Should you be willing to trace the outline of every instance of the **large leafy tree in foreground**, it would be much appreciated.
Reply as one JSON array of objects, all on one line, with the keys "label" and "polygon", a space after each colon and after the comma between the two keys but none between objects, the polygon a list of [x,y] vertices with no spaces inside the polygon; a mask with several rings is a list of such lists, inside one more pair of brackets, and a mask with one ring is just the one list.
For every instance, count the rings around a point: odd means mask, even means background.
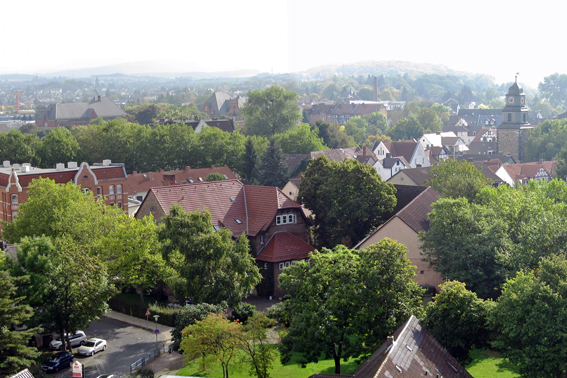
[{"label": "large leafy tree in foreground", "polygon": [[174,204],[169,213],[163,220],[163,227],[159,233],[159,238],[163,245],[163,254],[165,259],[176,268],[181,278],[175,286],[177,296],[192,296],[196,302],[203,302],[216,304],[226,300],[230,306],[236,304],[260,282],[261,276],[253,258],[249,251],[249,242],[245,235],[238,237],[236,241],[232,240],[232,233],[227,228],[221,228],[216,232],[212,225],[210,212],[197,210],[193,213],[186,213],[180,205]]},{"label": "large leafy tree in foreground", "polygon": [[325,156],[321,156],[311,162],[302,178],[299,194],[300,201],[314,213],[314,233],[316,244],[320,247],[327,247],[331,248],[339,244],[353,246],[361,240],[372,228],[378,226],[385,220],[384,215],[392,211],[396,203],[395,190],[392,184],[384,182],[372,166],[361,164],[357,160],[347,159],[343,162],[332,162]]},{"label": "large leafy tree in foreground", "polygon": [[[82,246],[65,237],[56,238],[53,242],[48,236],[30,238],[23,238],[22,242],[17,251],[17,264],[14,268],[15,275],[21,276],[28,275],[30,278],[28,283],[20,287],[20,292],[26,296],[26,301],[34,310],[34,315],[31,319],[30,325],[41,325],[45,331],[58,333],[64,339],[64,332],[73,333],[78,329],[86,327],[106,311],[108,299],[115,293],[114,287],[109,283],[105,265],[95,256],[90,255]],[[64,341],[63,348],[68,344]]]},{"label": "large leafy tree in foreground", "polygon": [[457,281],[449,281],[440,285],[441,291],[427,306],[423,323],[437,340],[460,362],[464,364],[470,360],[469,352],[474,346],[483,347],[489,339],[489,331],[487,325],[487,307],[482,299],[478,298],[476,294],[466,289],[465,284]]},{"label": "large leafy tree in foreground", "polygon": [[350,250],[341,244],[332,250],[324,249],[320,252],[314,251],[309,255],[309,262],[300,261],[285,270],[279,275],[280,286],[291,294],[290,304],[291,325],[287,334],[282,341],[282,360],[287,362],[293,353],[300,353],[303,357],[303,362],[317,362],[322,355],[326,358],[333,358],[335,363],[335,374],[340,374],[341,359],[363,356],[375,350],[391,332],[408,319],[411,314],[420,315],[422,310],[421,301],[422,290],[413,279],[415,271],[406,256],[407,250],[405,246],[389,239],[383,239],[378,243],[360,251]]},{"label": "large leafy tree in foreground", "polygon": [[40,354],[36,347],[28,347],[27,343],[30,337],[35,333],[39,331],[37,328],[29,328],[22,331],[13,329],[14,325],[24,326],[33,314],[33,310],[30,306],[23,304],[24,297],[15,297],[18,281],[6,271],[0,271],[0,376],[9,376],[18,372],[25,368],[29,367]]},{"label": "large leafy tree in foreground", "polygon": [[564,377],[567,369],[567,363],[565,356],[567,349],[567,260],[561,256],[552,256],[541,260],[537,270],[520,272],[512,279],[508,280],[504,286],[502,294],[495,306],[489,313],[489,323],[497,332],[495,347],[502,351],[503,356],[519,367],[520,372],[523,377]]},{"label": "large leafy tree in foreground", "polygon": [[244,130],[246,135],[252,135],[271,136],[275,134],[282,133],[296,126],[301,117],[300,107],[294,102],[299,98],[296,92],[287,92],[284,88],[277,86],[273,86],[262,90],[254,90],[248,93],[248,99],[241,112],[245,119],[245,125]]}]

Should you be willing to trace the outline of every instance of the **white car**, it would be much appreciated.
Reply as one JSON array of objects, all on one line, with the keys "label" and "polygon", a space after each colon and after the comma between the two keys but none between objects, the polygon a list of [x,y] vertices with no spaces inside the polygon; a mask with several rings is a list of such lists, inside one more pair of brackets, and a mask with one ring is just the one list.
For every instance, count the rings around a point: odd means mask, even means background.
[{"label": "white car", "polygon": [[[83,345],[87,340],[87,338],[84,332],[79,330],[74,334],[69,336],[69,341],[72,347],[77,347],[75,346]],[[56,338],[58,339],[52,341],[49,345],[49,349],[61,350],[62,346],[62,342],[60,337]],[[67,336],[66,333],[65,336]]]},{"label": "white car", "polygon": [[100,351],[105,351],[107,342],[105,340],[96,338],[90,338],[85,344],[78,348],[78,354],[81,355],[87,356],[91,356],[95,354]]}]

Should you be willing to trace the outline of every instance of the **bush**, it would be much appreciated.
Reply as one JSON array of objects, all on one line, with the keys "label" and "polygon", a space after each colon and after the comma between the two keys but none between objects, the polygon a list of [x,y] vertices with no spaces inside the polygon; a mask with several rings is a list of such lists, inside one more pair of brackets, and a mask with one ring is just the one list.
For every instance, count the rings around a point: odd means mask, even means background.
[{"label": "bush", "polygon": [[247,324],[248,318],[252,316],[256,311],[256,306],[248,303],[241,302],[235,306],[229,319],[229,320],[233,321],[238,320],[243,324]]},{"label": "bush", "polygon": [[227,309],[227,305],[226,302],[222,302],[221,304],[217,305],[202,303],[195,305],[185,307],[180,310],[176,318],[174,327],[171,332],[173,341],[172,348],[173,351],[178,351],[181,341],[183,329],[190,325],[194,324],[198,320],[202,320],[210,314],[226,313]]},{"label": "bush", "polygon": [[172,327],[174,327],[176,318],[181,310],[182,309],[176,308],[172,308],[161,306],[156,303],[149,305],[150,312],[154,315],[159,315],[159,323]]},{"label": "bush", "polygon": [[141,378],[154,378],[154,372],[151,368],[147,366],[140,367],[137,371],[135,376]]},{"label": "bush", "polygon": [[146,319],[145,313],[148,308],[153,315],[160,315],[159,323],[167,326],[174,327],[175,325],[175,319],[180,310],[161,306],[153,300],[147,300],[146,304],[141,304],[139,296],[130,294],[123,293],[115,296],[108,301],[109,306],[112,310],[143,319]]},{"label": "bush", "polygon": [[268,317],[275,320],[279,323],[284,325],[285,327],[289,327],[291,318],[290,317],[289,307],[291,302],[287,301],[283,301],[275,304],[268,308],[267,313]]}]

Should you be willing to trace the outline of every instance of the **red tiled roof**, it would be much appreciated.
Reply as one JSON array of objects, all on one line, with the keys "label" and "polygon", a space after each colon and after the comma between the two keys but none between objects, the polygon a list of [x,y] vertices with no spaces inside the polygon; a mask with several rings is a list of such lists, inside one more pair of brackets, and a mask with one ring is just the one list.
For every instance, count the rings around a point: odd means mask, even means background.
[{"label": "red tiled roof", "polygon": [[392,157],[404,157],[408,162],[411,161],[411,157],[412,157],[416,147],[417,142],[411,141],[398,141],[396,142],[384,142],[385,147],[390,151]]},{"label": "red tiled roof", "polygon": [[288,232],[276,232],[268,242],[265,247],[261,249],[259,253],[256,257],[257,260],[271,262],[278,262],[282,261],[306,259],[311,251],[316,249],[298,237]]},{"label": "red tiled roof", "polygon": [[170,212],[172,203],[179,203],[188,213],[207,208],[211,214],[212,225],[222,225],[231,230],[234,235],[239,235],[245,232],[249,235],[255,235],[262,230],[267,229],[274,218],[278,209],[293,208],[301,208],[300,204],[290,199],[278,187],[271,187],[244,185],[239,180],[226,180],[211,182],[203,182],[191,184],[154,187],[150,189],[154,194],[165,214]]},{"label": "red tiled roof", "polygon": [[542,163],[540,162],[534,162],[519,164],[506,164],[502,166],[508,173],[513,180],[521,180],[525,178],[534,179],[536,175],[542,167],[548,172],[548,174],[554,177],[557,166],[556,161],[546,161]]},{"label": "red tiled roof", "polygon": [[90,168],[96,176],[97,180],[118,179],[122,179],[127,177],[124,168],[121,166],[118,167],[114,166],[89,166]]},{"label": "red tiled roof", "polygon": [[48,178],[53,180],[59,184],[68,182],[73,181],[77,171],[60,171],[62,172],[57,172],[41,174],[24,174],[18,173],[18,178],[19,184],[23,187],[28,187],[32,180],[39,178]]},{"label": "red tiled roof", "polygon": [[217,167],[194,169],[188,167],[184,170],[140,173],[128,174],[128,193],[147,192],[149,191],[151,187],[165,186],[164,175],[175,175],[174,184],[190,183],[189,178],[192,178],[196,182],[200,182],[199,177],[200,177],[204,180],[210,173],[219,173],[227,176],[228,179],[236,179],[235,174],[227,167]]}]

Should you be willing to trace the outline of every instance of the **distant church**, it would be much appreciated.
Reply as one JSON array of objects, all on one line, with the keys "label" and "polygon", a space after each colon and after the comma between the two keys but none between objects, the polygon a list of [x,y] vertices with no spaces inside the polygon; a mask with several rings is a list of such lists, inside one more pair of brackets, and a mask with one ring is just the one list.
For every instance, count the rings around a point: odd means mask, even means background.
[{"label": "distant church", "polygon": [[499,153],[505,155],[510,154],[517,163],[525,159],[525,152],[529,132],[534,129],[534,126],[530,125],[528,121],[528,109],[525,103],[525,95],[522,88],[518,87],[516,75],[514,84],[510,87],[505,99],[506,105],[502,111],[502,122],[498,127],[498,141]]}]

